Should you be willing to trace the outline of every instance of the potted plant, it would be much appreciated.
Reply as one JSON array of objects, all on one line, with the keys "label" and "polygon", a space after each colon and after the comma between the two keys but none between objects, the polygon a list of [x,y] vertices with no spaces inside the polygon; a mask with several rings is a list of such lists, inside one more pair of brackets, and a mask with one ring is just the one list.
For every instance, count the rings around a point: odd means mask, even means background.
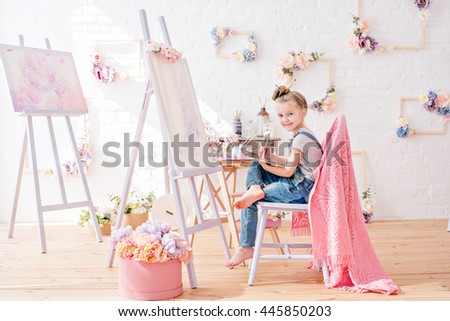
[{"label": "potted plant", "polygon": [[[96,208],[96,215],[98,223],[99,224],[102,235],[110,235],[111,233],[111,221],[115,215],[114,209],[110,208]],[[82,212],[79,217],[79,220],[78,224],[82,227],[83,227],[89,222],[90,222],[91,217],[90,212],[89,210],[84,210],[84,209],[80,211]]]},{"label": "potted plant", "polygon": [[[130,226],[134,229],[149,219],[149,212],[153,205],[156,198],[154,192],[152,191],[145,196],[140,194],[135,191],[131,191],[128,196],[123,219],[122,223],[122,227]],[[118,195],[110,194],[109,198],[113,206],[116,214],[118,212],[120,205],[121,199]]]},{"label": "potted plant", "polygon": [[119,294],[130,299],[143,300],[161,300],[175,297],[183,293],[181,264],[190,262],[193,256],[192,247],[178,233],[171,231],[171,227],[167,222],[158,220],[148,220],[133,231],[132,226],[122,227],[113,231],[111,241],[116,250],[119,261]]}]

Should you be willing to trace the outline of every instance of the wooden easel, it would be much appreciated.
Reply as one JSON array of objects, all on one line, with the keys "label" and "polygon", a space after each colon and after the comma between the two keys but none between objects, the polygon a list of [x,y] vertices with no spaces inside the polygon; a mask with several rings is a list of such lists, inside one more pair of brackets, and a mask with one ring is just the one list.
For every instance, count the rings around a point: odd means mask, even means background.
[{"label": "wooden easel", "polygon": [[[98,242],[102,242],[102,237],[96,216],[95,208],[93,204],[84,171],[82,166],[70,117],[83,114],[83,112],[70,111],[70,113],[62,112],[59,115],[54,112],[36,111],[34,112],[24,112],[22,115],[26,117],[27,121],[25,126],[20,160],[15,192],[14,200],[9,229],[9,238],[13,237],[14,228],[19,197],[23,172],[24,168],[27,148],[29,141],[36,203],[41,252],[46,254],[47,250],[43,218],[44,212],[84,207],[88,207],[90,212],[91,218]],[[61,199],[61,203],[57,204],[47,205],[42,204],[38,169],[37,166],[37,158],[35,140],[35,136],[33,126],[33,117],[46,117],[50,135],[52,148],[59,186],[59,190]],[[86,200],[78,202],[68,202],[67,195],[62,174],[52,117],[65,117],[65,121],[69,134],[72,147],[76,158],[76,162],[79,169],[79,174],[83,184]],[[45,38],[47,50],[51,50],[49,39]],[[24,47],[23,35],[19,35],[20,45]]]},{"label": "wooden easel", "polygon": [[[168,163],[170,182],[174,197],[176,206],[176,213],[181,234],[187,241],[191,235],[213,227],[217,227],[225,254],[226,260],[231,257],[228,247],[219,212],[216,199],[211,186],[211,176],[217,174],[222,187],[222,191],[226,192],[227,188],[224,177],[223,171],[220,166],[207,168],[203,167],[186,169],[182,170],[175,165],[173,161],[173,157],[169,150]],[[158,79],[153,73],[152,62],[147,54],[147,58],[151,71],[149,75],[134,141],[139,142],[141,141],[143,129],[150,99],[155,92],[155,80],[157,84]],[[128,169],[122,194],[121,202],[116,221],[115,231],[121,226],[127,199],[137,157],[137,149],[132,149],[130,165]],[[194,209],[196,216],[197,224],[191,226],[187,226],[182,201],[182,197],[179,182],[184,179],[188,180],[189,188],[194,205]],[[199,198],[199,182],[204,182],[205,189],[209,198],[214,218],[205,220],[203,216],[203,211],[200,205]],[[163,111],[162,110],[163,106],[160,101],[157,101],[163,135],[167,142],[171,141],[168,131],[165,127],[168,123]],[[140,10],[140,15],[144,38],[146,43],[151,39],[145,10]],[[191,288],[196,288],[197,284],[193,260],[187,266],[190,283]],[[159,20],[165,43],[170,46],[172,45],[170,39],[165,22],[164,17],[160,17]],[[108,267],[112,267],[115,249],[113,244],[111,244],[107,260]]]}]

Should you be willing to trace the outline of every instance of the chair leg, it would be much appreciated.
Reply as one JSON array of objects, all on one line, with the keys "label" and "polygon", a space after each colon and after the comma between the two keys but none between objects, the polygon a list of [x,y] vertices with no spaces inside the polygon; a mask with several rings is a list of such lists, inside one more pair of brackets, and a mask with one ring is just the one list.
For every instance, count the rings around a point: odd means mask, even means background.
[{"label": "chair leg", "polygon": [[252,286],[254,283],[254,281],[259,262],[262,246],[267,215],[267,209],[262,209],[258,224],[256,237],[255,240],[255,247],[253,257],[250,264],[250,272],[248,282],[248,284]]},{"label": "chair leg", "polygon": [[[271,234],[272,240],[273,238],[274,243],[280,243],[280,240],[277,232],[275,227],[271,228],[268,228]],[[284,249],[282,248],[278,248],[277,251],[281,254],[285,254]]]}]

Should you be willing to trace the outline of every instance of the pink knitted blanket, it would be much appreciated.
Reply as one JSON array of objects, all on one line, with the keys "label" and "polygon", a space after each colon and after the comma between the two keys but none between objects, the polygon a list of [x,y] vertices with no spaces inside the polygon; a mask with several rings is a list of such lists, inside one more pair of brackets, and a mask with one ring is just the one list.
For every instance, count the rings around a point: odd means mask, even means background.
[{"label": "pink knitted blanket", "polygon": [[316,182],[311,193],[309,218],[310,218],[314,260],[310,264],[309,268],[320,268],[324,261],[327,265],[331,275],[325,282],[326,288],[335,288],[358,292],[377,292],[387,294],[397,294],[399,289],[383,269],[372,246],[364,221],[355,180],[350,145],[345,116],[338,115],[322,145],[324,149],[322,160],[323,164],[317,168],[314,174]]}]

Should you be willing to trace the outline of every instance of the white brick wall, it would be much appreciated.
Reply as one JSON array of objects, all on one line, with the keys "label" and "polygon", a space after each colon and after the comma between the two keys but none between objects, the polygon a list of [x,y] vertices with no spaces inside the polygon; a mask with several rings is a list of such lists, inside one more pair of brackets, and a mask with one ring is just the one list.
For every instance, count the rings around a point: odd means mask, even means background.
[{"label": "white brick wall", "polygon": [[[418,96],[430,89],[450,92],[449,58],[450,50],[450,1],[433,1],[426,36],[426,49],[419,51],[397,51],[361,56],[351,53],[346,46],[346,39],[352,32],[350,12],[355,12],[355,1],[257,0],[237,1],[184,0],[168,1],[70,0],[12,1],[0,0],[0,43],[17,44],[17,34],[24,34],[27,46],[42,47],[44,37],[50,37],[54,49],[73,52],[90,109],[89,130],[95,162],[88,178],[95,203],[101,205],[106,202],[106,193],[121,193],[126,168],[101,168],[103,143],[113,140],[123,143],[123,132],[130,132],[133,138],[143,95],[144,77],[119,81],[104,86],[91,78],[89,56],[94,40],[134,40],[142,38],[138,10],[147,9],[152,37],[161,39],[157,17],[165,15],[173,45],[183,51],[189,63],[198,98],[216,121],[229,122],[232,118],[231,110],[240,109],[244,111],[244,122],[254,118],[258,110],[257,91],[270,94],[276,83],[274,72],[279,55],[290,50],[319,51],[334,59],[334,81],[337,89],[338,105],[336,111],[346,114],[353,148],[367,151],[367,180],[375,193],[376,219],[412,219],[445,218],[449,216],[450,174],[448,167],[450,157],[449,134],[442,136],[419,136],[402,140],[395,135],[400,96]],[[369,20],[371,32],[383,45],[416,45],[420,40],[418,12],[411,0],[391,1],[361,0],[361,17]],[[3,151],[0,155],[1,191],[0,199],[4,205],[0,213],[0,221],[8,221],[13,198],[23,121],[13,115],[3,89],[0,100],[3,109],[0,123]],[[255,62],[240,65],[232,61],[214,58],[209,32],[216,25],[254,31],[258,45],[258,56]],[[303,91],[309,100],[323,96],[327,81],[327,70],[324,64],[313,64],[305,72],[297,72],[294,88]],[[138,171],[134,181],[139,189],[154,189],[159,194],[164,193],[162,169],[145,168]],[[18,221],[34,220],[32,184],[30,174],[25,174]],[[322,139],[336,114],[320,115],[310,110],[307,123]],[[159,125],[154,108],[150,108],[145,137],[150,140],[159,140]],[[239,49],[245,38],[232,37],[223,46],[223,53]],[[47,215],[47,220],[73,220],[77,214],[63,216]],[[415,108],[410,107],[410,122],[420,128],[420,120],[413,117]],[[275,125],[276,134],[285,139],[289,137]],[[43,178],[43,187],[51,183],[53,179]],[[273,115],[273,103],[269,102],[268,111]],[[76,186],[74,178],[68,184]]]}]

